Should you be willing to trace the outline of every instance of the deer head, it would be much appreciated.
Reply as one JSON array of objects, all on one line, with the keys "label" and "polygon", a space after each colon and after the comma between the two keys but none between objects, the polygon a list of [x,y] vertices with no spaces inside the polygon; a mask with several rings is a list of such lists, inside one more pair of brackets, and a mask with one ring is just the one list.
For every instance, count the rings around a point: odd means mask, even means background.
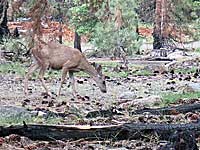
[{"label": "deer head", "polygon": [[93,78],[99,88],[100,88],[101,92],[106,93],[107,91],[106,86],[105,77],[102,73],[102,66],[93,62],[94,63],[90,63],[93,65],[97,72],[98,73],[96,77],[95,75]]}]

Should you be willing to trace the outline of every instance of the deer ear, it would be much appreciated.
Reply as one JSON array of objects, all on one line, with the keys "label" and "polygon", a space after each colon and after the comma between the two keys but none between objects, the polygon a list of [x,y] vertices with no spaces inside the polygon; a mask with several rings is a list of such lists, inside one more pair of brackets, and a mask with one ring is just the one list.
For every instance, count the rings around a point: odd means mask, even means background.
[{"label": "deer ear", "polygon": [[94,62],[89,63],[95,68],[99,75],[102,75],[102,66],[101,65]]},{"label": "deer ear", "polygon": [[96,63],[94,62],[89,63],[94,67],[96,68]]}]

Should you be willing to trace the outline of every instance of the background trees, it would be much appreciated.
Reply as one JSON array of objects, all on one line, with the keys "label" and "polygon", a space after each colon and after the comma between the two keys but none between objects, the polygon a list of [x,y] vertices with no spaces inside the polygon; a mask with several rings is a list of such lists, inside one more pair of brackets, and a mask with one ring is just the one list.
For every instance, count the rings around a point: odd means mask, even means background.
[{"label": "background trees", "polygon": [[[61,44],[63,42],[62,35],[63,34],[62,27],[63,24],[68,24],[75,33],[74,47],[75,47],[81,50],[81,35],[87,36],[88,41],[93,44],[95,48],[99,51],[101,55],[119,55],[123,52],[129,55],[131,55],[138,51],[143,39],[138,33],[141,26],[147,26],[153,29],[153,45],[154,49],[158,49],[162,48],[171,49],[176,46],[177,42],[181,43],[190,40],[196,40],[200,38],[199,31],[200,27],[199,23],[200,13],[200,2],[196,0],[125,0],[127,1],[119,0],[90,0],[86,1],[78,0],[50,0],[47,2],[49,8],[46,9],[47,5],[42,1],[40,7],[45,4],[40,13],[36,3],[39,1],[33,0],[20,0],[16,1],[10,0],[0,0],[1,7],[0,11],[1,17],[1,24],[0,33],[1,37],[8,34],[9,32],[7,25],[7,21],[6,12],[8,7],[14,11],[11,14],[11,20],[16,20],[17,17],[22,17],[26,18],[32,16],[32,20],[34,23],[33,27],[36,34],[41,34],[40,29],[41,20],[47,19],[60,22],[59,31],[59,40]],[[44,16],[43,10],[48,10],[48,15]],[[33,19],[38,18],[39,20]],[[36,32],[38,28],[38,33]]]},{"label": "background trees", "polygon": [[92,42],[96,45],[98,49],[102,51],[107,55],[117,53],[119,52],[121,47],[127,54],[132,55],[134,50],[135,51],[137,50],[139,46],[138,35],[136,31],[136,29],[138,22],[138,18],[135,9],[137,6],[137,2],[133,0],[125,0],[127,1],[119,0],[112,0],[105,2],[99,10],[96,15],[99,19],[99,20],[95,26],[94,31],[92,35]]},{"label": "background trees", "polygon": [[184,40],[188,40],[188,39],[184,37],[189,37],[190,40],[195,39],[200,36],[197,35],[197,34],[199,30],[198,24],[199,16],[199,10],[200,6],[198,1],[192,0],[154,0],[150,1],[146,0],[142,0],[140,3],[139,7],[137,10],[139,17],[143,23],[152,24],[153,26],[153,36],[154,40],[153,45],[154,49],[166,48],[170,48],[174,47],[175,42],[184,42]]}]

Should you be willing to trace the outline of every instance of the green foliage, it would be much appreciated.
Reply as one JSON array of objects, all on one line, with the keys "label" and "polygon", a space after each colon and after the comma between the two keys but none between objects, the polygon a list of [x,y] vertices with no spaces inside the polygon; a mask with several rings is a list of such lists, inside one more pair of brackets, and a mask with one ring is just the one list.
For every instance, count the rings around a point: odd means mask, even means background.
[{"label": "green foliage", "polygon": [[196,48],[195,51],[196,52],[200,53],[200,48]]},{"label": "green foliage", "polygon": [[190,93],[167,93],[162,95],[163,102],[166,104],[174,103],[175,102],[180,99],[186,99],[199,98],[200,96],[200,92],[194,92]]},{"label": "green foliage", "polygon": [[196,40],[200,39],[200,33],[199,35],[200,28],[200,24],[199,26],[200,20],[200,3],[199,1],[189,0],[172,0],[173,5],[175,8],[173,13],[172,11],[172,13],[174,20],[180,29],[181,27],[183,31],[195,40]]},{"label": "green foliage", "polygon": [[[95,30],[92,35],[92,39],[91,39],[93,43],[98,49],[99,50],[103,51],[104,55],[111,55],[117,51],[119,51],[119,46],[123,46],[125,50],[128,55],[132,55],[134,51],[137,51],[139,46],[140,46],[140,41],[137,41],[138,37],[137,33],[136,32],[136,27],[138,22],[137,15],[134,10],[137,6],[136,2],[133,0],[129,0],[125,1],[121,0],[111,0],[110,3],[110,14],[115,14],[115,11],[116,7],[120,7],[122,11],[123,23],[123,27],[120,29],[116,29],[115,26],[115,20],[114,16],[110,16],[112,17],[106,21],[100,21],[96,24],[95,29]],[[102,17],[102,12],[104,12],[104,8],[102,5],[102,7],[96,15],[99,17]]]},{"label": "green foliage", "polygon": [[1,64],[0,67],[0,74],[4,74],[13,73],[23,76],[25,75],[25,67],[24,67],[19,63],[8,63],[6,64]]},{"label": "green foliage", "polygon": [[27,42],[26,43],[25,39],[19,39],[7,38],[7,39],[3,41],[2,45],[0,45],[1,50],[2,49],[4,49],[5,52],[8,52],[5,54],[5,58],[9,60],[16,61],[25,61],[29,59],[25,57],[27,56],[24,56],[28,51],[26,44]]},{"label": "green foliage", "polygon": [[195,12],[194,14],[196,18],[194,24],[194,29],[197,31],[195,32],[194,33],[194,39],[195,39],[199,40],[200,38],[200,1],[197,1],[193,2],[193,8]]},{"label": "green foliage", "polygon": [[97,21],[97,19],[94,15],[90,13],[89,6],[88,4],[80,4],[82,5],[78,5],[74,7],[70,8],[69,13],[70,11],[70,21],[71,25],[75,27],[77,33],[78,32],[80,34],[85,34],[90,33],[93,29]]}]

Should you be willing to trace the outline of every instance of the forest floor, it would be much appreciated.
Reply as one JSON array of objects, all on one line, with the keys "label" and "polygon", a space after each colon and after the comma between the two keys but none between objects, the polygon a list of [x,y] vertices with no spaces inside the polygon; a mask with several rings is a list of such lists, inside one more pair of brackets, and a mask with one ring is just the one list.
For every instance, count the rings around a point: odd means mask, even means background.
[{"label": "forest floor", "polygon": [[[26,97],[23,92],[23,81],[25,72],[30,64],[10,63],[5,63],[0,65],[0,106],[11,106],[28,109],[30,111],[37,111],[37,116],[31,119],[27,119],[23,117],[5,119],[0,116],[1,124],[5,125],[16,124],[21,124],[24,120],[28,123],[49,124],[60,124],[87,125],[92,123],[94,125],[108,125],[121,123],[140,122],[146,122],[157,123],[161,122],[180,123],[187,123],[195,121],[191,117],[191,113],[170,115],[166,117],[162,117],[158,115],[133,115],[129,112],[146,107],[156,108],[171,105],[177,105],[185,103],[195,103],[199,102],[200,92],[200,79],[197,73],[197,66],[190,64],[189,67],[181,68],[177,68],[172,71],[163,71],[163,65],[167,62],[154,62],[142,61],[130,62],[128,70],[123,69],[123,65],[119,62],[105,61],[100,61],[104,69],[104,73],[107,77],[106,81],[107,87],[107,93],[101,93],[94,83],[86,74],[80,73],[76,74],[76,83],[79,94],[78,98],[73,98],[71,87],[68,87],[68,80],[63,86],[61,92],[61,96],[51,98],[46,95],[35,73],[29,81],[29,93]],[[156,149],[168,142],[158,140],[157,136],[147,137],[142,140],[128,140],[114,141],[107,139],[103,141],[97,140],[88,141],[84,139],[76,141],[56,141],[52,142],[40,141],[33,141],[25,137],[20,137],[16,135],[11,135],[0,139],[0,149],[5,150],[22,150],[24,149],[29,150],[36,149],[40,150],[83,149],[92,149],[128,150],[126,149],[141,150],[146,149],[150,150]],[[54,94],[58,88],[60,81],[60,72],[49,70],[45,77],[45,81],[50,91]],[[119,110],[122,115],[115,115],[111,117],[102,116],[90,118],[86,118],[87,112],[114,109]],[[47,112],[62,113],[67,115],[64,117],[49,117]],[[200,116],[200,112],[195,112],[196,118],[197,121]],[[200,143],[200,137],[196,140]]]}]

